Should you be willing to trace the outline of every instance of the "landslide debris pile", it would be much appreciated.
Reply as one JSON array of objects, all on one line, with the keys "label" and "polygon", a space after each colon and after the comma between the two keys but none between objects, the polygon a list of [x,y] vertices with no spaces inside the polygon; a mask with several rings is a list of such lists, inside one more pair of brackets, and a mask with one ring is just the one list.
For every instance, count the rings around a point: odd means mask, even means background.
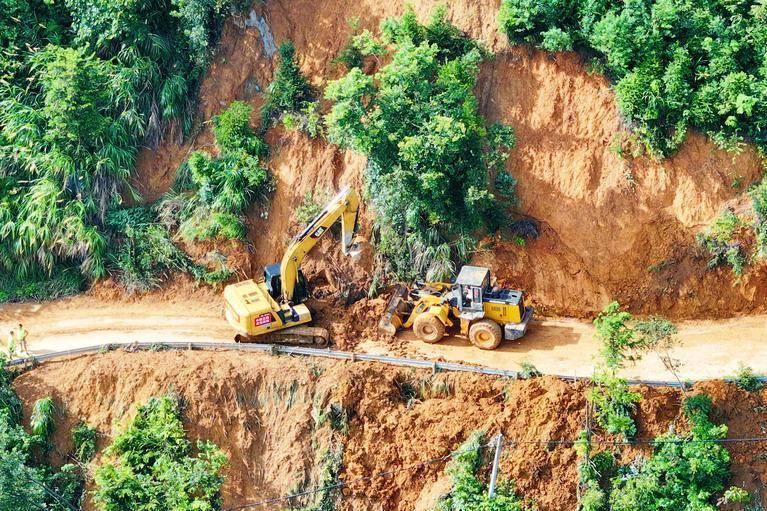
[{"label": "landslide debris pile", "polygon": [[[446,459],[430,464],[421,463],[453,452],[477,430],[485,430],[490,437],[500,430],[512,444],[504,449],[500,471],[502,479],[515,481],[517,494],[543,511],[575,509],[578,480],[578,456],[573,445],[563,445],[555,441],[576,438],[584,426],[586,383],[572,384],[548,377],[517,381],[463,374],[432,374],[367,363],[354,364],[228,352],[112,352],[42,364],[16,378],[12,385],[24,404],[24,419],[28,419],[33,401],[51,395],[56,406],[56,427],[51,438],[54,464],[64,463],[59,453],[71,451],[69,431],[81,421],[94,427],[99,435],[97,454],[92,463],[97,466],[105,461],[103,451],[134,417],[139,407],[154,397],[174,392],[183,404],[183,428],[190,442],[211,441],[228,457],[222,493],[224,507],[241,505],[318,486],[325,480],[349,480],[410,466],[387,477],[379,477],[294,503],[298,506],[332,501],[337,509],[433,509],[439,497],[449,491],[453,480],[445,475]],[[749,393],[723,381],[697,384],[690,394],[706,393],[712,400],[711,423],[727,425],[729,438],[761,437],[765,392]],[[679,410],[680,392],[674,389],[637,387],[642,396],[635,415],[638,439],[651,439],[670,430],[685,431],[688,424]],[[732,483],[757,495],[767,475],[762,444],[726,444],[732,460]],[[626,464],[653,451],[649,445],[617,446],[620,462]],[[486,465],[476,474],[484,481]],[[608,439],[597,434],[593,440]]]}]

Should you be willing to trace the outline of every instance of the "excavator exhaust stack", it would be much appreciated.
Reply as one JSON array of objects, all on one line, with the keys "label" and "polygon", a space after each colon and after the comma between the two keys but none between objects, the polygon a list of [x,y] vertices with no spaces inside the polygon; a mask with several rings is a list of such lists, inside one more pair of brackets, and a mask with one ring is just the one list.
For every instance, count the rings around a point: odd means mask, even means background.
[{"label": "excavator exhaust stack", "polygon": [[394,336],[399,328],[403,325],[404,321],[403,317],[408,308],[408,303],[405,298],[410,290],[405,286],[401,285],[395,289],[378,325],[380,332],[385,335]]}]

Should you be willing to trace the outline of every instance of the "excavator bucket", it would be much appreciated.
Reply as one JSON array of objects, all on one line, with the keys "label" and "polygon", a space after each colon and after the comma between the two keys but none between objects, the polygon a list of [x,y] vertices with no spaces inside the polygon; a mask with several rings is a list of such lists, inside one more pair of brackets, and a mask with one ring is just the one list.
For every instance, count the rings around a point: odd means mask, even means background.
[{"label": "excavator bucket", "polygon": [[384,334],[391,336],[396,334],[397,329],[401,327],[405,320],[404,315],[407,312],[408,306],[406,299],[409,290],[406,286],[400,285],[395,290],[386,308],[382,317],[379,322],[379,331]]}]

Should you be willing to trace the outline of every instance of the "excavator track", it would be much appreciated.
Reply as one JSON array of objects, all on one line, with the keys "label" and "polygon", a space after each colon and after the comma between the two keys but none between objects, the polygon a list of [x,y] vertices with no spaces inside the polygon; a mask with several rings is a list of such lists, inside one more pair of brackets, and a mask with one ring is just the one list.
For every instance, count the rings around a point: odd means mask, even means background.
[{"label": "excavator track", "polygon": [[256,336],[251,336],[240,334],[235,335],[234,340],[239,343],[256,343],[275,344],[293,346],[304,346],[322,348],[327,347],[330,343],[330,338],[328,330],[322,327],[302,326],[301,325]]}]

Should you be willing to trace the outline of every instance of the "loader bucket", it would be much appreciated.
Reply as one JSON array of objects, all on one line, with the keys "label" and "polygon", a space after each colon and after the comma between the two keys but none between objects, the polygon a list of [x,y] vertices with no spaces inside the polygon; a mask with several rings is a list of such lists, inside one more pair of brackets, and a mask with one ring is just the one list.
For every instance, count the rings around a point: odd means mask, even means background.
[{"label": "loader bucket", "polygon": [[407,310],[407,303],[405,299],[409,291],[406,286],[400,285],[395,290],[379,322],[379,331],[383,334],[391,336],[395,335],[398,328],[400,328],[404,322],[404,315]]}]

